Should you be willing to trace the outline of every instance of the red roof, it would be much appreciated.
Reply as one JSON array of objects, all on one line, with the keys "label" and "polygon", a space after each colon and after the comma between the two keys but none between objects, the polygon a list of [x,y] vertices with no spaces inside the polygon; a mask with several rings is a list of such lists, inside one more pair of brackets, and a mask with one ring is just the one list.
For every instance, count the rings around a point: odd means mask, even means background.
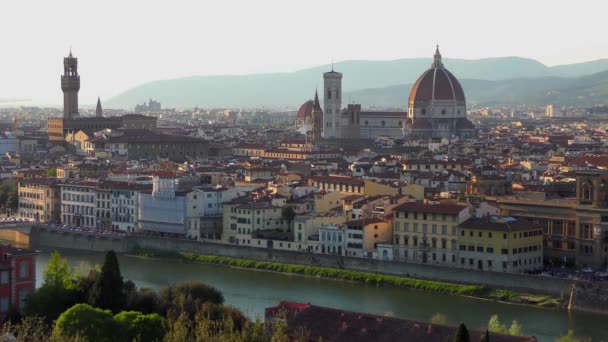
[{"label": "red roof", "polygon": [[587,167],[591,166],[608,168],[608,155],[589,154],[587,155],[581,156],[575,159],[571,163],[574,165],[581,167]]},{"label": "red roof", "polygon": [[465,101],[464,92],[460,84],[454,75],[446,69],[444,68],[439,56],[439,63],[435,63],[417,79],[411,90],[409,99],[410,105],[417,101],[446,100]]},{"label": "red roof", "polygon": [[301,106],[297,113],[297,118],[300,119],[304,119],[311,116],[312,111],[314,106],[313,100],[308,100],[308,101],[301,105]]},{"label": "red roof", "polygon": [[432,127],[431,123],[427,120],[423,118],[416,118],[413,123],[411,127],[413,129],[432,129]]}]

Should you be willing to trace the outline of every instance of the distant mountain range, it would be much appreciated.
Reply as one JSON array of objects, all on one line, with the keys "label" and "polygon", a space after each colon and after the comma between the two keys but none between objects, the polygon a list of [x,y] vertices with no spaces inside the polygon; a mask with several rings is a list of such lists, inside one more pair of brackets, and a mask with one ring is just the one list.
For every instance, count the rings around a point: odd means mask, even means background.
[{"label": "distant mountain range", "polygon": [[[593,106],[608,103],[608,71],[604,71],[595,74],[573,78],[555,77],[523,78],[495,81],[467,79],[459,79],[464,89],[468,105],[480,105],[484,106],[522,104],[535,105],[541,105],[552,104],[562,106],[572,105],[579,106]],[[356,99],[356,103],[361,103],[367,106],[377,106],[406,107],[412,84],[358,90],[343,94],[343,98]]]},{"label": "distant mountain range", "polygon": [[[484,105],[511,104],[555,104],[591,105],[608,103],[608,58],[582,63],[549,67],[535,60],[516,57],[501,57],[476,60],[444,59],[444,64],[462,83],[469,103]],[[160,101],[164,107],[259,107],[296,106],[313,97],[315,86],[322,90],[323,84],[322,73],[331,70],[329,64],[288,73],[212,76],[197,76],[168,80],[152,81],[130,89],[108,100],[106,106],[113,107],[132,108],[150,98]],[[346,61],[334,64],[334,69],[343,73],[343,102],[357,102],[365,106],[405,106],[411,85],[431,64],[431,59],[417,58],[388,61]]]}]

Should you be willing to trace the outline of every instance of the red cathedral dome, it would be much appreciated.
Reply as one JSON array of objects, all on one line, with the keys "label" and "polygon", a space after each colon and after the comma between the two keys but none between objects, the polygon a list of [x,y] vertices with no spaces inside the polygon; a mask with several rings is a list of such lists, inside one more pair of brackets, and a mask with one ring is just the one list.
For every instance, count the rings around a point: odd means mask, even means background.
[{"label": "red cathedral dome", "polygon": [[313,100],[308,100],[308,101],[301,105],[301,106],[297,113],[297,119],[304,119],[308,117],[311,117],[312,109],[313,111],[314,105]]},{"label": "red cathedral dome", "polygon": [[443,67],[438,47],[434,56],[434,61],[430,68],[419,77],[411,89],[409,100],[410,105],[420,101],[445,100],[451,100],[464,102],[465,98],[463,90],[459,82],[453,74]]}]

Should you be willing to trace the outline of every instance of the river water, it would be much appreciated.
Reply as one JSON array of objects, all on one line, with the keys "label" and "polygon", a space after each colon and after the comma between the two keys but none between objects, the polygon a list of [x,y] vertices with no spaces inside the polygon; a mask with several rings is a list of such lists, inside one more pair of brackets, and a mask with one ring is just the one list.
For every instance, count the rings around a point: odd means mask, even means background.
[{"label": "river water", "polygon": [[[503,324],[516,319],[521,323],[525,334],[535,336],[541,341],[550,341],[572,329],[577,335],[593,337],[593,341],[608,340],[608,316],[579,312],[571,312],[561,309],[548,309],[499,303],[476,299],[438,294],[394,287],[381,287],[341,281],[232,268],[219,266],[184,263],[176,260],[155,260],[126,256],[118,256],[123,278],[132,280],[138,287],[149,287],[155,289],[189,280],[198,280],[214,286],[223,292],[227,303],[240,309],[250,317],[263,316],[264,308],[275,305],[282,300],[296,301],[349,310],[394,316],[407,319],[429,321],[435,313],[444,314],[452,325],[463,321],[469,328],[484,329],[492,314],[497,314]],[[79,269],[88,269],[90,265],[103,263],[104,253],[61,250],[61,254],[68,258],[70,265]],[[49,252],[42,252],[37,259],[37,286],[41,284],[44,269],[49,259]]]}]

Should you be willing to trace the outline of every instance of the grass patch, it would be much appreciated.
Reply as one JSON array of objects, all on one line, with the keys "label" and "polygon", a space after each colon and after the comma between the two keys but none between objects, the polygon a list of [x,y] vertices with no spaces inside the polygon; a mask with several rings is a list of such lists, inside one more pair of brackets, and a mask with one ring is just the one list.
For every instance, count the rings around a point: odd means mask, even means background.
[{"label": "grass patch", "polygon": [[515,303],[538,305],[546,307],[556,307],[560,305],[560,299],[548,296],[538,296],[510,291],[489,288],[485,286],[460,284],[426,280],[397,276],[324,267],[268,262],[229,257],[204,255],[185,252],[168,252],[148,250],[138,250],[134,254],[139,256],[169,258],[198,263],[204,263],[277,272],[289,273],[352,281],[379,286],[392,286],[409,288],[445,294],[469,296]]}]

